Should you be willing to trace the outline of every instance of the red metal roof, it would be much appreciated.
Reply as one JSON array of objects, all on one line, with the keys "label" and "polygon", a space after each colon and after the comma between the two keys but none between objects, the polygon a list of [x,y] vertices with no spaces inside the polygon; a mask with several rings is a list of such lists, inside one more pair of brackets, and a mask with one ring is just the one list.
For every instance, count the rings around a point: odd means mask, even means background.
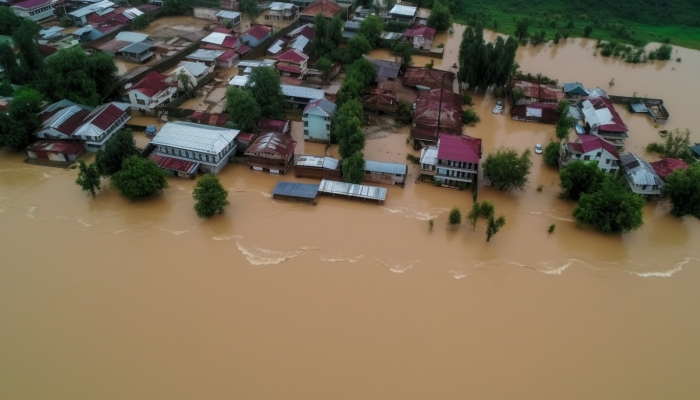
[{"label": "red metal roof", "polygon": [[313,27],[312,27],[307,24],[301,30],[301,31],[296,34],[295,37],[302,36],[303,36],[309,39],[309,40],[313,39],[315,35],[315,31]]},{"label": "red metal roof", "polygon": [[224,47],[233,49],[237,47],[239,44],[240,38],[235,36],[229,35],[227,35],[221,45]]},{"label": "red metal roof", "polygon": [[126,26],[127,25],[123,23],[119,23],[118,21],[109,21],[96,27],[95,29],[106,35],[107,34],[114,31]]},{"label": "red metal roof", "polygon": [[155,154],[150,154],[149,159],[153,161],[161,168],[169,170],[191,174],[195,173],[199,167],[199,163],[196,162],[183,160],[161,155]]},{"label": "red metal roof", "polygon": [[[72,135],[77,128],[81,125],[90,112],[82,108],[66,119],[58,126],[54,128],[58,131],[66,135]],[[57,111],[54,115],[58,113]]]},{"label": "red metal roof", "polygon": [[40,44],[37,45],[37,49],[40,55],[44,57],[46,57],[55,53],[59,50],[58,49],[54,47],[47,45],[38,43]]},{"label": "red metal roof", "polygon": [[237,53],[241,55],[243,55],[247,53],[251,50],[247,45],[243,44],[241,44],[238,48],[234,50]]},{"label": "red metal roof", "polygon": [[607,108],[612,116],[612,120],[610,123],[600,126],[599,130],[611,132],[622,132],[624,133],[628,131],[628,129],[626,125],[614,107],[612,102],[609,98],[601,97],[584,97],[583,99],[590,101],[593,106],[596,110]]},{"label": "red metal roof", "polygon": [[565,93],[558,89],[554,89],[541,84],[519,80],[514,81],[514,86],[520,89],[527,98],[534,98],[540,101],[547,101],[558,102],[565,97]]},{"label": "red metal roof", "polygon": [[245,32],[242,36],[249,35],[259,40],[263,39],[264,37],[270,33],[270,28],[266,26],[262,25],[253,25],[252,27]]},{"label": "red metal roof", "polygon": [[300,64],[309,59],[309,56],[295,49],[291,49],[283,53],[278,57],[278,61],[293,63]]},{"label": "red metal roof", "polygon": [[258,130],[269,132],[276,132],[286,134],[290,131],[291,121],[287,120],[280,120],[265,118],[260,118],[258,126]]},{"label": "red metal roof", "polygon": [[51,0],[27,0],[22,2],[14,4],[13,6],[18,7],[29,10],[37,7],[51,3]]},{"label": "red metal roof", "polygon": [[132,42],[116,40],[110,40],[96,47],[100,50],[111,53],[116,53],[121,49],[131,44]]},{"label": "red metal roof", "polygon": [[217,58],[218,60],[222,60],[224,61],[236,58],[237,56],[237,54],[233,51],[227,51]]},{"label": "red metal roof", "polygon": [[482,154],[482,139],[468,136],[457,136],[445,135],[440,137],[438,145],[438,159],[453,161],[473,163],[478,163]]},{"label": "red metal roof", "polygon": [[74,140],[67,140],[54,139],[50,140],[41,140],[34,143],[28,147],[29,151],[41,151],[75,155],[81,153],[85,150],[82,142]]},{"label": "red metal roof", "polygon": [[171,83],[165,82],[166,76],[156,72],[152,71],[144,77],[138,82],[129,89],[129,91],[136,90],[146,96],[151,97],[160,92],[170,87],[176,87],[178,83]]},{"label": "red metal roof", "polygon": [[254,133],[245,132],[241,131],[236,137],[237,142],[238,141],[249,142],[253,140],[255,138],[256,134]]},{"label": "red metal roof", "polygon": [[403,84],[410,87],[421,86],[425,86],[434,89],[441,88],[447,90],[452,91],[455,75],[453,72],[436,69],[409,67],[406,71],[405,75],[403,79]]},{"label": "red metal roof", "polygon": [[199,111],[195,111],[189,118],[194,122],[214,126],[224,126],[227,121],[227,114],[211,113],[206,113]]},{"label": "red metal roof", "polygon": [[231,29],[219,26],[215,27],[214,27],[212,31],[215,32],[229,34],[231,33]]},{"label": "red metal roof", "polygon": [[412,38],[414,37],[421,36],[432,39],[435,35],[436,31],[435,29],[427,26],[415,26],[408,29],[404,32],[403,36]]},{"label": "red metal roof", "polygon": [[668,176],[675,170],[684,170],[688,168],[688,165],[683,161],[679,159],[669,158],[664,158],[664,159],[654,162],[649,163],[660,178],[665,181]]},{"label": "red metal roof", "polygon": [[305,8],[300,14],[306,16],[310,17],[314,17],[318,14],[322,14],[325,18],[332,18],[338,14],[342,11],[342,7],[328,0],[320,0],[316,2],[311,4]]},{"label": "red metal roof", "polygon": [[569,143],[569,147],[573,150],[582,153],[587,153],[601,149],[604,149],[614,157],[619,160],[619,155],[617,150],[615,146],[611,143],[597,136],[593,135],[579,135],[579,140],[575,143]]},{"label": "red metal roof", "polygon": [[263,157],[276,158],[285,158],[294,152],[297,142],[293,140],[290,136],[275,132],[270,132],[261,135],[251,145],[245,153],[247,155],[255,155]]},{"label": "red metal roof", "polygon": [[114,105],[110,103],[103,108],[94,115],[91,120],[90,123],[95,126],[102,130],[106,130],[108,128],[125,114],[125,111]]},{"label": "red metal roof", "polygon": [[277,70],[293,73],[301,73],[301,68],[297,66],[287,65],[282,65],[278,64],[275,66]]},{"label": "red metal roof", "polygon": [[440,133],[447,133],[455,135],[462,135],[462,105],[460,97],[451,91],[439,89],[428,90],[420,91],[416,103],[413,121],[415,125],[414,130],[415,134],[429,134],[434,137],[432,139],[436,141]]}]

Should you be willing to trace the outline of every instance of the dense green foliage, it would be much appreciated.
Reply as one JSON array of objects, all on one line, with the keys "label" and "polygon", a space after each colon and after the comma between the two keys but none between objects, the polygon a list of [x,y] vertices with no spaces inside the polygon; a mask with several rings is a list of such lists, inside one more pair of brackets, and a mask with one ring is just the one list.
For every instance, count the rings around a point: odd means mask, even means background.
[{"label": "dense green foliage", "polygon": [[212,174],[206,174],[197,181],[192,194],[195,201],[194,209],[200,218],[209,218],[217,213],[222,214],[226,206],[229,205],[229,201],[227,200],[228,192],[223,186],[217,176]]},{"label": "dense green foliage", "polygon": [[258,0],[241,0],[239,4],[240,10],[245,13],[249,16],[251,22],[255,22],[260,14],[262,12],[258,6]]},{"label": "dense green foliage", "polygon": [[37,115],[41,108],[42,101],[42,97],[40,93],[34,90],[25,88],[21,88],[15,92],[13,97],[9,105],[9,111],[6,113],[0,113],[0,146],[7,146],[19,149],[25,148],[31,141],[33,132],[39,126],[40,121]]},{"label": "dense green foliage", "polygon": [[700,164],[696,163],[685,170],[677,170],[671,173],[666,179],[666,183],[662,188],[662,193],[666,196],[670,197],[672,207],[671,214],[680,217],[686,215],[691,215],[700,219]]},{"label": "dense green foliage", "polygon": [[182,15],[187,14],[193,5],[193,0],[163,0],[163,13],[170,15]]},{"label": "dense green foliage", "polygon": [[10,83],[10,82],[6,80],[2,80],[1,82],[0,80],[0,96],[7,97],[11,97],[14,93],[15,89],[14,88]]},{"label": "dense green foliage", "polygon": [[397,32],[402,33],[407,29],[409,28],[409,24],[403,22],[390,20],[386,22],[385,27],[385,31],[390,32]]},{"label": "dense green foliage", "polygon": [[471,25],[481,25],[508,34],[515,34],[519,20],[528,19],[530,31],[545,31],[547,40],[553,37],[558,30],[564,36],[588,36],[598,39],[622,41],[638,46],[654,41],[661,42],[670,37],[673,44],[700,49],[700,8],[695,0],[662,1],[652,2],[641,0],[624,0],[613,2],[602,0],[594,0],[587,2],[576,2],[560,0],[553,0],[546,2],[523,2],[519,0],[458,0],[459,6],[452,12],[457,21]]},{"label": "dense green foliage", "polygon": [[516,150],[508,148],[501,148],[494,153],[490,153],[484,163],[484,176],[489,179],[491,185],[495,186],[500,190],[507,191],[515,189],[523,189],[528,181],[528,177],[532,163],[530,150],[526,149],[523,153],[519,155]]},{"label": "dense green foliage", "polygon": [[462,116],[462,120],[464,124],[472,126],[476,124],[476,123],[480,121],[480,117],[477,114],[472,108],[467,108],[469,109],[464,110]]},{"label": "dense green foliage", "polygon": [[560,186],[562,189],[562,197],[575,201],[578,201],[582,195],[592,193],[599,189],[606,178],[606,174],[598,167],[597,162],[585,162],[581,160],[573,160],[560,170]]},{"label": "dense green foliage", "polygon": [[427,22],[427,25],[434,28],[439,32],[447,31],[452,25],[452,16],[449,8],[440,2],[436,0],[433,5],[430,15]]},{"label": "dense green foliage", "polygon": [[568,115],[568,114],[561,114],[559,119],[557,122],[555,130],[556,136],[560,141],[564,141],[568,139],[571,131],[577,121],[576,119]]},{"label": "dense green foliage", "polygon": [[455,206],[450,211],[448,218],[448,222],[451,228],[454,229],[460,224],[461,224],[462,216],[459,207]]},{"label": "dense green foliage", "polygon": [[409,66],[413,65],[413,60],[412,56],[414,53],[414,47],[410,43],[402,41],[398,41],[391,44],[391,50],[395,55],[401,59],[401,67],[404,71]]},{"label": "dense green foliage", "polygon": [[139,157],[134,155],[124,160],[120,171],[111,176],[110,181],[124,196],[131,200],[136,200],[152,196],[159,193],[168,186],[167,183],[165,172],[156,165],[153,161]]},{"label": "dense green foliage", "polygon": [[499,218],[495,219],[493,215],[488,218],[486,234],[487,242],[505,225],[505,219],[502,215]]},{"label": "dense green foliage", "polygon": [[662,44],[660,47],[654,50],[649,53],[649,59],[664,60],[670,60],[673,48],[671,46],[667,44]]},{"label": "dense green foliage", "polygon": [[255,100],[250,92],[233,87],[226,91],[226,111],[229,116],[229,122],[231,122],[233,128],[251,132],[257,128],[258,121],[261,116],[261,111],[260,107]]},{"label": "dense green foliage", "polygon": [[284,116],[282,110],[286,104],[286,100],[282,92],[281,85],[281,79],[277,70],[271,67],[257,67],[252,70],[245,88],[250,92],[260,108],[262,118],[263,117],[280,119]]},{"label": "dense green foliage", "polygon": [[491,86],[502,87],[508,83],[509,78],[516,68],[515,57],[518,44],[511,36],[506,40],[499,36],[494,43],[485,43],[483,36],[483,29],[469,27],[464,30],[459,52],[459,66],[458,77],[459,81],[468,85],[471,91],[479,90],[484,91]]},{"label": "dense green foliage", "polygon": [[356,36],[362,36],[368,41],[372,48],[378,45],[383,31],[385,26],[383,18],[379,17],[375,15],[371,15],[366,18],[360,23],[360,27]]},{"label": "dense green foliage", "polygon": [[337,61],[340,57],[338,50],[338,46],[342,40],[343,22],[337,17],[330,21],[318,13],[314,19],[314,38],[310,41],[311,54],[312,58],[317,59],[324,57]]},{"label": "dense green foliage", "polygon": [[14,13],[14,11],[9,7],[0,7],[0,35],[11,36],[14,31],[21,25],[22,19]]},{"label": "dense green foliage", "polygon": [[343,174],[342,179],[346,182],[358,184],[362,182],[365,174],[365,163],[363,151],[359,151],[344,159],[342,165]]},{"label": "dense green foliage", "polygon": [[81,187],[83,191],[87,191],[91,193],[94,198],[96,196],[96,192],[100,190],[101,181],[100,176],[95,163],[92,163],[88,166],[83,160],[79,160],[79,172],[78,177],[75,182]]},{"label": "dense green foliage", "polygon": [[467,218],[471,224],[474,230],[478,219],[481,218],[487,219],[487,221],[493,217],[495,213],[495,207],[493,203],[489,201],[477,202],[479,201],[474,201],[472,208],[468,214]]},{"label": "dense green foliage", "polygon": [[112,58],[104,52],[96,52],[88,55],[80,46],[74,46],[60,51],[45,60],[42,74],[35,83],[36,87],[51,101],[66,99],[81,104],[92,106],[101,104],[101,95],[112,85],[117,73],[117,68]]},{"label": "dense green foliage", "polygon": [[330,72],[333,64],[332,60],[326,57],[322,57],[316,62],[315,67],[320,71],[321,71],[324,82],[328,81]]},{"label": "dense green foliage", "polygon": [[413,116],[413,111],[412,106],[410,103],[403,101],[398,101],[397,105],[396,114],[396,122],[403,124],[411,124]]},{"label": "dense green foliage", "polygon": [[630,191],[627,187],[626,182],[618,180],[612,177],[607,177],[598,190],[581,196],[578,205],[573,212],[573,216],[579,223],[592,225],[604,233],[629,232],[638,229],[643,223],[643,208],[645,204],[644,199]]},{"label": "dense green foliage", "polygon": [[543,155],[544,161],[548,166],[554,167],[558,166],[561,143],[552,141],[545,147]]},{"label": "dense green foliage", "polygon": [[143,14],[138,16],[131,21],[131,29],[134,30],[139,30],[147,28],[150,24],[150,19],[148,15],[147,14]]},{"label": "dense green foliage", "polygon": [[358,59],[369,52],[372,48],[371,43],[362,35],[357,34],[348,41],[348,45],[343,53],[343,60],[346,64]]},{"label": "dense green foliage", "polygon": [[101,176],[110,176],[121,170],[124,160],[140,153],[136,146],[131,129],[125,128],[116,132],[108,139],[103,148],[98,151],[95,158],[95,162],[97,169]]},{"label": "dense green foliage", "polygon": [[682,159],[688,163],[694,162],[694,158],[689,148],[690,144],[690,135],[691,133],[689,129],[682,131],[677,128],[673,131],[666,133],[665,142],[663,143],[653,142],[648,144],[646,148],[646,152],[656,152],[661,154],[665,157]]}]

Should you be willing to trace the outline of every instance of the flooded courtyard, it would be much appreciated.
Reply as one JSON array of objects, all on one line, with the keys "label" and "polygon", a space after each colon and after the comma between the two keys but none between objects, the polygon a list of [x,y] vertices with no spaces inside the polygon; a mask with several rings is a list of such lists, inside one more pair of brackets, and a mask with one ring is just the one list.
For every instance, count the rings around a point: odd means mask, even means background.
[{"label": "flooded courtyard", "polygon": [[[321,196],[315,206],[271,200],[271,190],[279,180],[295,180],[291,171],[282,177],[231,164],[219,175],[232,203],[225,214],[204,222],[195,216],[191,194],[194,180],[172,178],[162,196],[131,204],[105,182],[103,193],[93,200],[75,185],[76,171],[23,164],[26,155],[0,150],[0,320],[0,398],[15,399],[190,399],[195,398],[414,399],[437,398],[693,399],[700,396],[700,320],[696,306],[700,298],[700,220],[670,217],[668,201],[647,203],[642,229],[626,235],[606,235],[576,225],[571,216],[575,204],[558,198],[558,174],[535,155],[529,183],[523,192],[504,193],[482,185],[478,199],[494,201],[497,214],[504,214],[507,225],[487,244],[483,220],[473,230],[466,221],[453,232],[446,223],[450,207],[459,206],[465,214],[472,205],[472,193],[417,183],[414,166],[405,188],[389,187],[384,206]],[[642,155],[647,142],[660,139],[658,129],[691,128],[693,141],[700,141],[700,115],[695,108],[699,88],[700,52],[677,48],[682,61],[635,65],[593,55],[596,42],[572,38],[557,46],[521,47],[517,59],[523,71],[601,87],[613,94],[661,97],[672,116],[667,124],[657,127],[646,117],[618,108],[631,133],[624,148]],[[508,115],[491,114],[495,99],[490,94],[473,96],[481,122],[464,133],[482,138],[486,154],[506,145],[521,150],[554,139],[554,126],[512,121]],[[369,135],[364,155],[369,160],[404,162],[407,153],[417,154],[406,141],[408,128],[396,128],[388,125]],[[443,70],[455,63],[462,27],[451,37],[445,33],[445,58],[434,63]],[[303,142],[301,122],[293,122],[298,154],[324,154],[326,146]],[[431,60],[415,56],[417,67]]]}]

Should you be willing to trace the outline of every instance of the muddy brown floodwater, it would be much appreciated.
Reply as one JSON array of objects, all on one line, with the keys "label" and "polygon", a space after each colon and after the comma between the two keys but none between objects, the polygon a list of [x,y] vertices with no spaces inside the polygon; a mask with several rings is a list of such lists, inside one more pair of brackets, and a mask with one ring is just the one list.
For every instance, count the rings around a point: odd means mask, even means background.
[{"label": "muddy brown floodwater", "polygon": [[[700,290],[700,220],[670,217],[668,202],[649,203],[644,210],[645,225],[638,231],[618,237],[576,227],[570,216],[574,204],[557,199],[559,178],[537,156],[526,191],[506,194],[482,186],[479,199],[493,201],[507,225],[487,244],[484,224],[447,229],[447,211],[453,206],[470,209],[472,194],[414,183],[415,170],[405,188],[390,187],[385,206],[323,197],[313,206],[271,200],[270,192],[278,180],[294,180],[293,174],[280,177],[231,164],[219,176],[230,192],[231,205],[223,215],[204,222],[195,216],[191,194],[194,181],[171,178],[163,195],[144,202],[129,203],[108,187],[93,200],[75,186],[76,171],[24,165],[24,156],[2,150],[0,160],[0,399],[219,399],[428,399],[700,399]],[[641,94],[664,99],[672,117],[664,127],[655,128],[645,116],[622,114],[631,131],[627,149],[639,152],[648,141],[658,139],[657,129],[690,128],[699,142],[700,52],[678,49],[682,62],[630,65],[593,56],[593,42],[573,38],[556,47],[521,48],[517,58],[523,70],[604,88],[615,77],[612,94]],[[490,113],[495,99],[476,95],[475,106],[483,121],[465,133],[483,138],[486,153],[504,144],[522,150],[554,138],[552,126],[516,122]],[[401,162],[408,151],[405,129],[370,134],[366,158]],[[454,63],[461,30],[447,40],[445,66]],[[298,152],[323,154],[324,146],[300,142]],[[295,123],[294,136],[300,140],[300,125]],[[553,235],[546,232],[551,223],[557,224]]]}]

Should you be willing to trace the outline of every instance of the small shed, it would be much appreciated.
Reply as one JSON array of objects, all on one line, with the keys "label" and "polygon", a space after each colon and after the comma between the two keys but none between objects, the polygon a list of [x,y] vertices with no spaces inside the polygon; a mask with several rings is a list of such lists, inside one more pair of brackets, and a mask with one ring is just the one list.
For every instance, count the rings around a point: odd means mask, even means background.
[{"label": "small shed", "polygon": [[200,164],[196,162],[166,156],[157,154],[150,154],[149,159],[153,161],[169,175],[190,178],[194,178],[199,168]]},{"label": "small shed", "polygon": [[364,181],[391,185],[399,185],[403,187],[405,183],[407,172],[407,165],[398,163],[391,163],[366,160],[365,163],[365,172]]},{"label": "small shed", "polygon": [[301,155],[296,160],[294,168],[294,175],[298,178],[324,179],[335,180],[341,180],[340,161],[334,158],[326,156],[325,157],[309,155]]},{"label": "small shed", "polygon": [[83,145],[81,142],[73,140],[41,140],[34,143],[27,148],[28,155],[30,159],[36,159],[57,162],[74,162],[85,150]]},{"label": "small shed", "polygon": [[292,121],[288,120],[281,120],[265,118],[260,118],[258,125],[258,130],[262,132],[275,132],[283,134],[290,134],[291,129]]},{"label": "small shed", "polygon": [[315,200],[318,194],[319,186],[318,184],[307,184],[292,182],[279,182],[272,191],[272,195],[273,199],[277,199],[316,204]]},{"label": "small shed", "polygon": [[290,136],[275,132],[269,132],[260,136],[253,142],[245,153],[248,162],[252,169],[259,171],[267,170],[272,173],[286,173],[293,163],[294,153],[297,141],[292,140]]},{"label": "small shed", "polygon": [[386,197],[387,189],[385,188],[370,186],[354,184],[323,179],[319,187],[319,192],[321,193],[330,195],[334,197],[337,195],[360,199],[364,201],[369,200],[376,201],[382,205]]}]

